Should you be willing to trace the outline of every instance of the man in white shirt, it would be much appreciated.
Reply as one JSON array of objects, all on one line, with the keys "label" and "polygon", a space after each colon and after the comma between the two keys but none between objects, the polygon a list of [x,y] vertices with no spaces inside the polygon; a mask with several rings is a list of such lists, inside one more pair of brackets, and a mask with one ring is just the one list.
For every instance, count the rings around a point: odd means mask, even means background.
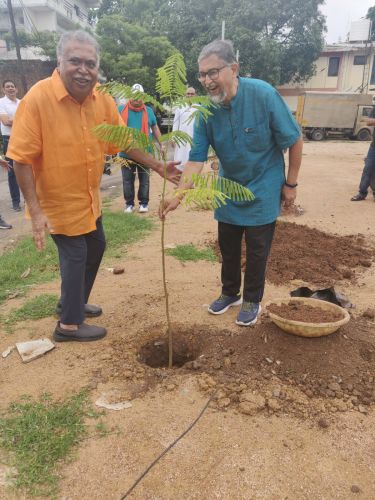
[{"label": "man in white shirt", "polygon": [[[194,112],[194,108],[191,106],[185,106],[187,107],[177,109],[174,118],[173,127],[173,131],[179,130],[185,132],[190,135],[191,138],[193,138],[194,123],[194,119],[190,119],[191,114]],[[174,156],[174,161],[180,162],[182,163],[176,167],[183,170],[184,166],[187,162],[189,158],[189,153],[191,148],[190,144],[180,145],[182,146],[175,145]],[[197,94],[193,87],[189,87],[185,92],[186,97],[193,97]]]},{"label": "man in white shirt", "polygon": [[[2,85],[2,89],[5,95],[4,97],[0,98],[0,122],[3,145],[3,149],[5,156],[7,151],[9,141],[12,129],[13,119],[20,101],[17,97],[17,88],[15,84],[12,80],[5,80]],[[9,189],[12,201],[13,209],[16,211],[21,211],[20,202],[20,191],[17,182],[13,167],[13,160],[6,158],[9,164],[8,173],[8,179]]]}]

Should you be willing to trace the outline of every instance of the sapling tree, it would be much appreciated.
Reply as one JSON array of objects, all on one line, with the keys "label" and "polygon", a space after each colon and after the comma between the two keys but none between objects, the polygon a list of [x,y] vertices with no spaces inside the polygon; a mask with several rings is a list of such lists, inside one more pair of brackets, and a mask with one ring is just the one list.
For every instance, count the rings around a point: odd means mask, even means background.
[{"label": "sapling tree", "polygon": [[[160,102],[150,95],[143,92],[135,91],[130,87],[116,82],[110,82],[101,86],[100,91],[111,94],[114,98],[127,99],[139,99],[168,115],[168,124],[172,123],[174,109],[191,106],[193,110],[190,120],[207,120],[211,114],[212,104],[207,96],[197,96],[189,97],[185,96],[186,88],[186,69],[183,58],[179,52],[175,52],[168,58],[163,66],[157,70],[156,86],[155,90],[160,97]],[[177,147],[192,143],[192,138],[185,132],[176,130],[172,132],[170,124],[167,133],[160,138],[163,148],[157,149],[152,139],[137,129],[121,126],[102,124],[96,127],[93,131],[100,139],[113,144],[124,150],[138,149],[144,151],[151,151],[163,161],[164,171],[161,198],[161,203],[163,207],[167,189],[167,152],[173,141]],[[213,173],[206,174],[194,174],[190,179],[193,189],[177,190],[184,197],[183,204],[217,208],[226,203],[227,199],[238,201],[253,200],[254,196],[249,189],[231,180],[218,176]],[[162,279],[164,292],[168,342],[168,365],[170,369],[173,364],[173,334],[170,317],[169,298],[166,275],[165,246],[165,220],[161,219],[161,239]]]}]

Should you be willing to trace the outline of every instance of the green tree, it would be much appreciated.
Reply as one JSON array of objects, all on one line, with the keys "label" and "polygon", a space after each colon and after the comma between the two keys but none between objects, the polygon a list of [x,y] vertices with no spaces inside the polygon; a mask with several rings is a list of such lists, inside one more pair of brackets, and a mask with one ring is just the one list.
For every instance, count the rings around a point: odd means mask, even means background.
[{"label": "green tree", "polygon": [[323,4],[323,0],[250,0],[167,0],[122,0],[122,14],[131,22],[145,24],[156,33],[166,35],[170,41],[184,56],[187,68],[188,81],[192,84],[197,67],[196,60],[202,47],[213,40],[221,37],[221,21],[226,20],[226,38],[232,40],[240,55],[241,73],[264,79],[275,85],[283,84],[291,80],[300,81],[312,76],[315,68],[314,63],[323,47],[323,36],[325,29],[325,19],[318,7]]},{"label": "green tree", "polygon": [[156,69],[176,50],[165,36],[156,36],[145,27],[135,23],[128,22],[119,14],[113,15],[105,15],[99,20],[96,31],[102,51],[101,58],[101,68],[108,79],[114,79],[131,85],[137,82],[142,84],[150,92],[155,86]]},{"label": "green tree", "polygon": [[[56,47],[59,39],[59,35],[57,32],[45,30],[46,31],[32,33],[28,33],[22,30],[17,32],[21,48],[22,47],[34,47],[37,54],[47,57],[50,61],[56,61]],[[13,47],[13,37],[11,33],[5,34],[5,38]]]}]

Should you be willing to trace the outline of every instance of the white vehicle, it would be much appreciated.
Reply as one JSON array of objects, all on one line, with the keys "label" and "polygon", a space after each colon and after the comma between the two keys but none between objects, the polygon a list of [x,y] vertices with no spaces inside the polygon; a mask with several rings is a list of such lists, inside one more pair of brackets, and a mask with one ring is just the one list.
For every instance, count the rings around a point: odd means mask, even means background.
[{"label": "white vehicle", "polygon": [[366,124],[367,119],[372,110],[373,96],[368,94],[343,93],[335,92],[306,92],[299,96],[296,114],[296,119],[305,134],[307,138],[317,141],[322,140],[329,136],[340,136],[355,139],[362,141],[366,141],[371,139],[374,127]]}]

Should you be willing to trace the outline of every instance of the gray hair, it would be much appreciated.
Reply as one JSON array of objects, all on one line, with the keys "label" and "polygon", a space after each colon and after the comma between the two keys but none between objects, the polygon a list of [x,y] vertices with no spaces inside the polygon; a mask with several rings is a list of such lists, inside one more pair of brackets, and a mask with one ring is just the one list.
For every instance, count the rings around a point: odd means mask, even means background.
[{"label": "gray hair", "polygon": [[232,42],[228,40],[215,40],[204,47],[201,51],[198,58],[198,64],[202,60],[212,55],[215,55],[222,60],[227,64],[232,64],[237,62]]},{"label": "gray hair", "polygon": [[60,37],[56,50],[57,58],[59,62],[64,53],[65,48],[67,44],[71,41],[77,41],[81,43],[90,45],[94,47],[97,55],[98,62],[99,64],[100,51],[100,47],[98,43],[95,38],[85,31],[81,30],[77,30],[75,31],[71,31],[64,34]]}]

